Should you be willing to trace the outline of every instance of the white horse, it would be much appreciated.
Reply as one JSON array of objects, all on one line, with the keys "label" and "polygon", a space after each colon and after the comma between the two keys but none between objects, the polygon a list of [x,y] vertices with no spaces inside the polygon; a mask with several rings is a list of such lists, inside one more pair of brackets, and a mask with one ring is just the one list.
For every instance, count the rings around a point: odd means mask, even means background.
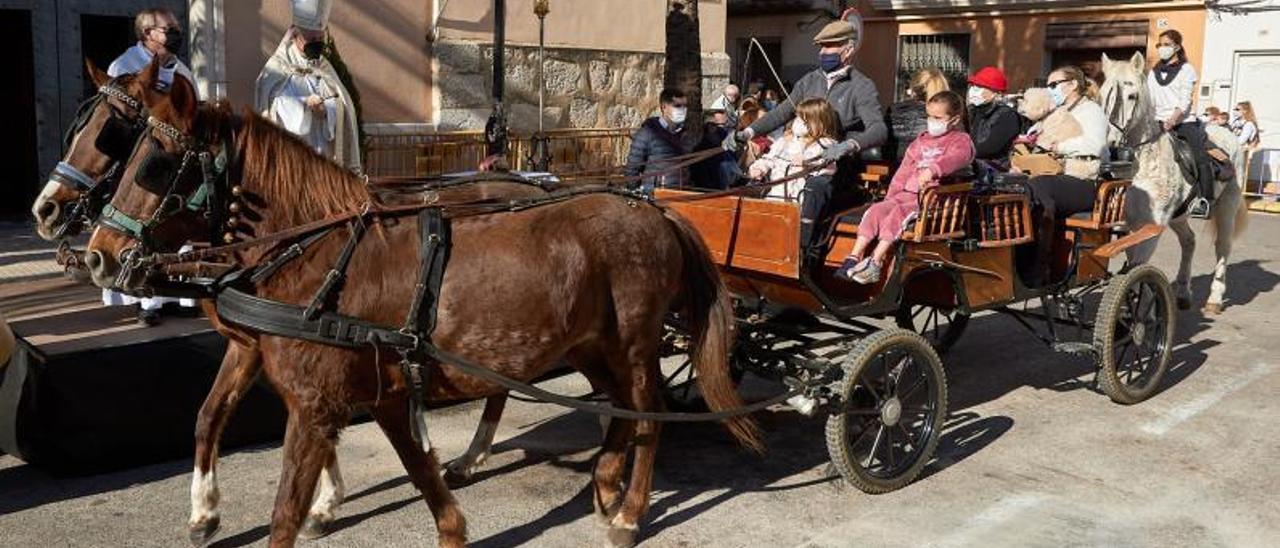
[{"label": "white horse", "polygon": [[[1148,91],[1144,57],[1136,52],[1129,61],[1113,61],[1104,54],[1102,60],[1106,81],[1101,90],[1104,109],[1112,126],[1111,142],[1134,148],[1138,168],[1126,198],[1126,222],[1131,228],[1150,224],[1171,228],[1181,244],[1182,253],[1174,288],[1180,309],[1191,307],[1190,270],[1195,247],[1195,236],[1185,213],[1175,218],[1175,214],[1193,192],[1193,182],[1186,179],[1176,161],[1172,136],[1163,130],[1155,115]],[[1217,260],[1210,293],[1202,312],[1209,315],[1221,314],[1226,288],[1226,268],[1233,241],[1245,230],[1247,210],[1238,178],[1244,176],[1243,151],[1231,133],[1212,128],[1208,132],[1210,141],[1227,153],[1235,169],[1236,177],[1219,185],[1218,197],[1210,212],[1211,230],[1214,235]],[[1129,267],[1149,262],[1158,243],[1158,237],[1150,239],[1127,250]]]}]

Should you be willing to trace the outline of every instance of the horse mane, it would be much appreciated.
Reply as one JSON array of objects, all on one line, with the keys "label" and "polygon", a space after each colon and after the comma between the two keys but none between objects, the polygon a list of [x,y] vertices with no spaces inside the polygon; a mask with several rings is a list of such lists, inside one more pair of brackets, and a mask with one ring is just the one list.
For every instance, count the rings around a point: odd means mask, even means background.
[{"label": "horse mane", "polygon": [[363,180],[349,171],[319,154],[298,137],[257,114],[246,109],[238,135],[242,166],[241,178],[271,212],[271,223],[280,227],[295,226],[364,207],[371,199]]}]

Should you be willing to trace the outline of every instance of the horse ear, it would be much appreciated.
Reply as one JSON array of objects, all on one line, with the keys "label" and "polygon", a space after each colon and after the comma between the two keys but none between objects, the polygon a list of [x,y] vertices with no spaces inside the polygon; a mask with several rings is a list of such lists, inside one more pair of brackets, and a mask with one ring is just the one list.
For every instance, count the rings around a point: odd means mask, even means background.
[{"label": "horse ear", "polygon": [[1133,68],[1136,72],[1141,73],[1145,71],[1145,58],[1141,52],[1135,52],[1132,57],[1130,62]]},{"label": "horse ear", "polygon": [[1109,56],[1104,52],[1101,59],[1103,67],[1104,72],[1110,69],[1113,63]]},{"label": "horse ear", "polygon": [[155,85],[159,80],[162,56],[155,56],[152,60],[142,71],[138,73],[137,81],[147,90],[155,89]]},{"label": "horse ear", "polygon": [[84,59],[86,71],[96,87],[100,87],[105,84],[110,80],[110,77],[96,66],[91,59],[87,57]]},{"label": "horse ear", "polygon": [[169,90],[169,97],[174,109],[184,117],[189,119],[194,117],[198,106],[198,100],[194,86],[186,77],[176,74],[173,76],[173,82]]}]

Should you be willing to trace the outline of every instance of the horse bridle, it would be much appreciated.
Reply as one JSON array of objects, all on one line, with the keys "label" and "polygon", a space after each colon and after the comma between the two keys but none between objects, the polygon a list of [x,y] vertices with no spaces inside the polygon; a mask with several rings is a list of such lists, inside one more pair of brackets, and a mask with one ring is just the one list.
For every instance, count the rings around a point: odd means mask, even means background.
[{"label": "horse bridle", "polygon": [[1158,140],[1162,133],[1162,131],[1153,132],[1152,137],[1135,144],[1131,144],[1124,141],[1127,138],[1128,128],[1120,126],[1114,119],[1123,107],[1119,95],[1119,85],[1113,84],[1103,98],[1102,106],[1106,109],[1107,121],[1110,127],[1118,131],[1121,136],[1122,143],[1129,147],[1136,148],[1144,146]]},{"label": "horse bridle", "polygon": [[[152,213],[144,219],[122,211],[109,203],[104,207],[98,220],[100,225],[125,235],[135,240],[138,244],[122,250],[120,255],[121,271],[115,285],[119,286],[132,272],[146,267],[145,260],[155,243],[152,232],[165,221],[184,211],[203,214],[215,235],[221,224],[221,219],[224,215],[217,203],[219,182],[227,175],[227,145],[216,156],[210,145],[194,138],[172,125],[150,116],[145,121],[146,128],[137,138],[130,160],[136,156],[142,144],[156,131],[168,138],[181,148],[181,161],[171,177],[164,185],[165,191],[160,203]],[[188,194],[182,194],[179,190],[180,183],[195,164],[199,166],[202,181]],[[162,147],[158,147],[138,164],[143,165],[156,155],[167,154]],[[148,192],[157,193],[151,188],[139,183]]]},{"label": "horse bridle", "polygon": [[[55,237],[63,238],[78,219],[86,225],[92,223],[100,208],[94,206],[94,202],[103,198],[111,189],[109,182],[116,179],[125,158],[118,158],[100,150],[110,158],[111,163],[106,171],[98,178],[94,178],[64,160],[57,162],[49,178],[70,189],[79,192],[80,196],[60,224]],[[145,106],[118,86],[112,81],[99,87],[98,92],[79,107],[76,118],[64,137],[64,147],[69,147],[75,136],[82,131],[99,105],[111,97],[129,108],[131,112],[123,112],[113,104],[107,102],[112,111],[111,116],[122,118],[131,133],[141,133],[147,113]]]}]

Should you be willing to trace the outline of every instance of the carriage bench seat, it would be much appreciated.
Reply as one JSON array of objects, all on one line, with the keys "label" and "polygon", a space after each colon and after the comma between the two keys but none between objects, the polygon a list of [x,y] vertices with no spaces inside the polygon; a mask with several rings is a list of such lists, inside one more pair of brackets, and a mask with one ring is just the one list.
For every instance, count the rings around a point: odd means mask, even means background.
[{"label": "carriage bench seat", "polygon": [[1108,231],[1124,225],[1124,218],[1125,198],[1132,181],[1124,180],[1120,181],[1105,181],[1099,184],[1093,210],[1082,214],[1073,215],[1065,220],[1066,227],[1089,230],[1103,230]]},{"label": "carriage bench seat", "polygon": [[927,189],[920,197],[920,208],[914,225],[907,228],[902,235],[902,240],[912,242],[921,243],[964,238],[968,223],[969,193],[973,185],[969,183],[962,183],[939,186]]}]

